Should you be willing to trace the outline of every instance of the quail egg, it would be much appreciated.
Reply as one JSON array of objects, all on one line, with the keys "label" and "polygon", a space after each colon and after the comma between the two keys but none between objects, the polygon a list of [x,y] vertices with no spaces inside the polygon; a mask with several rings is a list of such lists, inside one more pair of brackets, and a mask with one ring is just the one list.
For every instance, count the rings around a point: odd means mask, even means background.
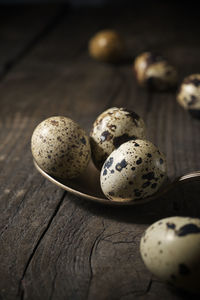
[{"label": "quail egg", "polygon": [[199,282],[200,274],[200,219],[185,217],[169,217],[158,221],[148,228],[141,239],[140,246],[140,252],[143,260],[147,268],[156,276],[160,279],[168,282],[179,288],[181,288],[193,292],[200,292],[200,286]]},{"label": "quail egg", "polygon": [[179,91],[177,96],[177,100],[180,105],[185,109],[189,111],[193,116],[200,118],[200,74],[193,74],[185,78],[179,89]]},{"label": "quail egg", "polygon": [[114,149],[118,148],[121,144],[129,140],[139,138],[143,139],[146,135],[146,131],[144,121],[135,112],[122,108],[112,107],[100,114],[94,123],[90,135],[91,146],[92,154],[92,158],[95,165],[100,170],[103,164],[106,159]]},{"label": "quail egg", "polygon": [[120,59],[122,56],[124,49],[124,43],[122,38],[116,31],[112,30],[104,30],[99,32],[92,37],[89,42],[89,52],[91,56],[92,57],[97,60],[105,62],[114,62]]},{"label": "quail egg", "polygon": [[153,194],[161,187],[166,178],[166,161],[164,156],[150,141],[137,139],[129,141],[123,144],[117,149],[112,152],[103,165],[100,176],[101,187],[103,192],[108,199],[115,201],[133,201],[137,203],[144,201],[144,199]]},{"label": "quail egg", "polygon": [[134,66],[133,67],[136,78],[139,84],[144,87],[151,88],[159,90],[166,90],[173,87],[177,84],[177,73],[176,69],[165,60],[162,56],[153,54],[154,53],[149,52],[145,52],[138,56],[137,56],[134,62]]},{"label": "quail egg", "polygon": [[77,123],[70,119],[65,117],[59,116],[55,116],[47,119],[40,123],[35,129],[32,136],[31,145],[32,153],[35,160],[40,167],[46,172],[56,177],[63,179],[69,179],[74,178],[80,175],[86,168],[90,159],[91,150],[90,149],[89,139],[84,131]]}]

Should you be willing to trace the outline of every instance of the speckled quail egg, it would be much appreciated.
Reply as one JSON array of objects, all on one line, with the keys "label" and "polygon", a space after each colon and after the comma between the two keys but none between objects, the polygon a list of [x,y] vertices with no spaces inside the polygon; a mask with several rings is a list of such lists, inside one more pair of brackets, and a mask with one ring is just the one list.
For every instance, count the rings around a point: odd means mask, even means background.
[{"label": "speckled quail egg", "polygon": [[92,154],[92,158],[95,165],[100,170],[103,164],[106,159],[114,149],[118,148],[121,144],[127,141],[132,139],[139,138],[143,139],[146,135],[146,130],[144,122],[135,112],[122,108],[113,107],[107,110],[100,114],[94,123],[90,135],[91,146]]},{"label": "speckled quail egg", "polygon": [[97,60],[105,62],[115,62],[121,58],[124,50],[124,43],[122,38],[116,31],[112,30],[102,30],[96,34],[90,39],[89,44],[89,52],[91,56],[92,57]]},{"label": "speckled quail egg", "polygon": [[193,74],[185,78],[179,89],[179,91],[177,95],[177,100],[180,105],[185,109],[189,111],[194,117],[196,117],[200,118],[200,74]]},{"label": "speckled quail egg", "polygon": [[153,54],[154,53],[149,52],[145,52],[140,55],[136,57],[133,67],[136,78],[139,84],[144,87],[151,88],[162,91],[162,90],[166,90],[173,87],[177,84],[177,73],[176,69],[165,60],[162,56]]},{"label": "speckled quail egg", "polygon": [[40,167],[46,172],[56,177],[63,179],[69,179],[74,178],[78,176],[84,171],[87,166],[90,159],[91,153],[90,147],[89,140],[85,132],[77,123],[70,119],[65,117],[59,116],[55,116],[47,119],[40,123],[35,129],[32,136],[31,145],[32,153],[35,160]]},{"label": "speckled quail egg", "polygon": [[136,203],[143,202],[147,197],[152,195],[159,189],[166,179],[166,161],[164,155],[150,142],[146,140],[140,140],[138,139],[129,141],[123,144],[117,149],[112,152],[103,165],[100,176],[101,187],[103,192],[108,199],[115,201],[133,201]]},{"label": "speckled quail egg", "polygon": [[147,268],[158,278],[169,282],[175,286],[193,292],[200,292],[200,286],[199,282],[200,276],[200,219],[185,217],[170,217],[158,221],[148,228],[141,239],[140,248],[140,252],[143,260]]}]

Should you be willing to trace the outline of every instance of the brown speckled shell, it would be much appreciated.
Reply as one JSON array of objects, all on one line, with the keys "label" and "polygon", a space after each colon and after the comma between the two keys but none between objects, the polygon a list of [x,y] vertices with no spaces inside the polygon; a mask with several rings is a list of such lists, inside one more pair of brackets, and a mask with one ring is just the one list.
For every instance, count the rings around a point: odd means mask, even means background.
[{"label": "brown speckled shell", "polygon": [[55,116],[47,119],[40,123],[36,128],[33,133],[31,141],[31,147],[33,156],[38,165],[46,172],[53,176],[63,179],[69,179],[74,178],[78,176],[84,171],[87,166],[90,159],[91,152],[90,148],[89,139],[86,135],[85,131],[75,122],[68,118],[60,116]]},{"label": "brown speckled shell", "polygon": [[200,117],[200,74],[193,74],[185,78],[180,87],[177,96],[177,100],[180,105],[185,109],[191,112],[194,116],[199,117]]},{"label": "brown speckled shell", "polygon": [[131,201],[140,202],[147,197],[152,195],[159,189],[166,179],[166,160],[164,155],[149,141],[136,139],[135,141],[131,140],[123,144],[117,149],[112,152],[105,162],[102,168],[100,178],[102,191],[104,192],[105,196],[111,200],[118,201]]},{"label": "brown speckled shell", "polygon": [[[194,218],[175,216],[159,220],[148,227],[141,238],[140,249],[141,256],[147,268],[160,280],[164,280],[179,288],[192,292],[196,292],[200,293],[200,287],[199,283],[200,273],[200,219]],[[200,299],[197,295],[194,299]]]},{"label": "brown speckled shell", "polygon": [[138,138],[142,139],[146,137],[146,130],[144,122],[135,112],[128,110],[124,108],[119,108],[113,107],[100,114],[94,123],[90,136],[92,154],[92,158],[94,163],[99,170],[103,164],[106,159],[114,149],[118,148],[121,144],[129,140]]},{"label": "brown speckled shell", "polygon": [[92,57],[97,60],[107,62],[114,62],[120,59],[123,53],[124,49],[124,44],[123,40],[119,34],[116,31],[112,30],[104,30],[99,32],[90,39],[89,44],[89,52],[91,56]]},{"label": "brown speckled shell", "polygon": [[153,54],[150,52],[145,52],[138,56],[137,56],[134,62],[133,69],[137,80],[140,85],[144,87],[151,88],[158,90],[166,90],[173,87],[177,84],[177,72],[175,68],[171,65],[161,56]]}]

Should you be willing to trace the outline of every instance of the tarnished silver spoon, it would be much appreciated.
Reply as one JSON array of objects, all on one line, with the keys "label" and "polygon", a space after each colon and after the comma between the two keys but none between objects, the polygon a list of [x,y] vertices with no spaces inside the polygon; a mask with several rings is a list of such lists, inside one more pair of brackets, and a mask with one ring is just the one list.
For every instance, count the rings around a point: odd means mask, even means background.
[{"label": "tarnished silver spoon", "polygon": [[37,170],[46,178],[53,183],[65,190],[77,196],[85,198],[92,201],[101,203],[109,205],[119,206],[130,205],[137,205],[153,200],[157,199],[165,195],[168,191],[173,189],[176,186],[180,184],[196,180],[200,181],[200,171],[197,171],[186,174],[175,179],[174,181],[167,184],[161,188],[158,192],[151,196],[146,198],[141,201],[136,202],[132,201],[124,201],[122,202],[107,200],[101,190],[100,183],[100,174],[98,170],[94,166],[92,162],[90,162],[85,172],[79,177],[75,179],[62,181],[55,178],[48,174],[40,168],[34,160],[34,164]]}]

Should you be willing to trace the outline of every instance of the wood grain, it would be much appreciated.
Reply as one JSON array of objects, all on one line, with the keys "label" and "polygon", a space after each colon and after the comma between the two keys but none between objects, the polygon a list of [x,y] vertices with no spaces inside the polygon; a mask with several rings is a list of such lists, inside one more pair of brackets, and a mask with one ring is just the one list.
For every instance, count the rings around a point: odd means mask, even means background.
[{"label": "wood grain", "polygon": [[[198,21],[194,14],[189,25],[183,23],[184,14],[177,16],[177,6],[162,5],[154,10],[148,6],[145,11],[140,5],[132,9],[84,9],[73,11],[57,23],[24,55],[22,60],[14,66],[0,84],[0,159],[1,219],[0,230],[1,234],[0,293],[2,299],[124,299],[191,299],[191,295],[184,295],[152,277],[145,267],[139,255],[139,243],[141,235],[147,226],[160,218],[173,215],[187,215],[200,216],[200,205],[198,197],[200,191],[199,182],[191,183],[169,193],[162,199],[141,206],[129,208],[111,208],[94,204],[64,192],[41,177],[33,167],[30,149],[30,139],[34,127],[46,117],[54,115],[65,115],[79,122],[88,132],[97,115],[107,108],[113,106],[125,106],[138,112],[144,119],[147,124],[149,138],[167,155],[169,177],[173,178],[184,173],[200,169],[199,135],[200,125],[199,121],[192,118],[177,105],[174,92],[164,93],[150,93],[138,87],[132,73],[131,66],[134,56],[144,49],[157,49],[169,58],[180,69],[180,79],[200,68],[200,43],[195,38],[199,33]],[[94,61],[87,55],[87,40],[98,30],[105,27],[112,27],[120,31],[127,41],[127,57],[119,64],[115,66]],[[20,34],[21,26],[16,31]]]}]

